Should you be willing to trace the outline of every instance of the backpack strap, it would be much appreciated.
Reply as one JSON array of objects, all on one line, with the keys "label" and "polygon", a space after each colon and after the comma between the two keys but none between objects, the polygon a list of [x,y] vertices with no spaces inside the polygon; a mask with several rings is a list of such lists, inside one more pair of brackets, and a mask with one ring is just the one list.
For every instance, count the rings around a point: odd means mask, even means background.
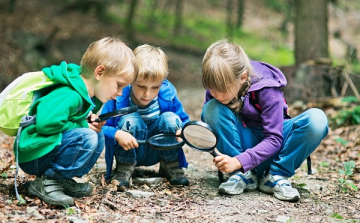
[{"label": "backpack strap", "polygon": [[[259,91],[253,91],[249,93],[251,94],[250,95],[249,100],[250,104],[252,104],[254,108],[260,112],[261,112],[261,106],[259,104]],[[312,174],[311,161],[311,159],[310,154],[307,158],[308,174],[308,175]],[[287,118],[292,118],[289,115],[288,108],[286,111],[284,108],[284,117]],[[285,97],[284,98],[284,102],[287,104]]]},{"label": "backpack strap", "polygon": [[19,158],[19,142],[22,128],[30,125],[35,123],[36,121],[36,115],[32,116],[30,116],[26,115],[21,118],[20,127],[18,128],[16,140],[16,169],[14,183],[15,187],[15,191],[16,197],[20,204],[25,202],[25,200],[21,198],[18,192],[17,185],[17,179],[19,167],[18,156]]}]

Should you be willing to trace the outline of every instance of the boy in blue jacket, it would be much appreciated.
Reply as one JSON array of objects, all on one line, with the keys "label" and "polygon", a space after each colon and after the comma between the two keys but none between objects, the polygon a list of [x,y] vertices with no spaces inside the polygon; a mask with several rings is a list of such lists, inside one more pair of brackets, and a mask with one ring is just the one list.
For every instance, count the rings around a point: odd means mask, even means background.
[{"label": "boy in blue jacket", "polygon": [[189,117],[178,98],[175,87],[166,79],[168,72],[167,55],[159,48],[145,44],[138,47],[134,50],[135,58],[139,70],[137,79],[123,90],[123,95],[107,102],[101,113],[105,113],[129,106],[138,106],[138,111],[134,113],[129,114],[113,119],[108,120],[103,129],[105,137],[105,144],[106,148],[105,157],[107,168],[106,179],[109,179],[112,170],[113,158],[115,155],[116,167],[110,179],[119,181],[120,185],[128,186],[131,177],[136,166],[150,166],[160,162],[159,174],[167,179],[173,185],[189,185],[189,182],[184,173],[183,167],[187,167],[185,156],[181,147],[172,150],[162,151],[154,150],[148,145],[138,145],[137,140],[147,139],[154,135],[162,133],[177,133],[179,136],[182,126],[189,121]]}]

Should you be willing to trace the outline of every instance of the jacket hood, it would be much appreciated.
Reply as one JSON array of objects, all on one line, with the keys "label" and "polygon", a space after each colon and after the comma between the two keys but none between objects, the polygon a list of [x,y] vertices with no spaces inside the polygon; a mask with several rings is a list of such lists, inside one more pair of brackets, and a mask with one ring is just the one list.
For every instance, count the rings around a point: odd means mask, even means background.
[{"label": "jacket hood", "polygon": [[51,67],[47,67],[42,70],[49,78],[51,80],[58,83],[73,87],[81,96],[86,101],[90,104],[93,104],[90,98],[89,99],[87,88],[80,75],[81,73],[81,69],[79,65],[69,63],[68,65],[64,60],[60,65],[52,65]]},{"label": "jacket hood", "polygon": [[251,61],[255,75],[256,76],[252,78],[250,89],[249,91],[255,91],[261,89],[265,87],[277,87],[281,88],[285,86],[286,86],[287,82],[285,75],[277,68],[269,64],[263,62],[257,61]]}]

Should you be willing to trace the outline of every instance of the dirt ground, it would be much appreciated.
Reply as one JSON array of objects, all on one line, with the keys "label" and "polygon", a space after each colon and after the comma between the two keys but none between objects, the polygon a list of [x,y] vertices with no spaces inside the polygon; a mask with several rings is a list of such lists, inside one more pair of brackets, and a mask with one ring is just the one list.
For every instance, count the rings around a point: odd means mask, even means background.
[{"label": "dirt ground", "polygon": [[[77,199],[74,207],[62,208],[51,206],[46,204],[26,191],[27,183],[34,178],[20,171],[18,179],[20,192],[27,202],[27,206],[16,206],[17,201],[14,195],[14,181],[15,165],[12,154],[11,145],[13,138],[0,134],[1,173],[0,194],[0,222],[141,222],[238,222],[360,222],[360,193],[348,189],[346,193],[337,181],[340,177],[338,170],[342,168],[342,162],[352,157],[357,163],[357,172],[352,180],[360,187],[359,162],[358,156],[360,127],[353,127],[332,131],[312,156],[313,168],[318,172],[312,175],[307,175],[306,161],[292,179],[293,186],[299,190],[302,198],[297,202],[284,202],[257,190],[234,196],[222,195],[218,193],[219,182],[216,168],[212,163],[212,156],[207,153],[196,151],[186,146],[184,148],[189,164],[186,173],[190,181],[190,186],[172,186],[165,180],[156,184],[149,184],[135,183],[140,178],[158,177],[158,165],[144,168],[137,168],[132,186],[123,192],[117,192],[115,186],[104,181],[105,167],[103,154],[91,172],[77,181],[90,182],[95,186],[93,194],[88,197]],[[192,120],[198,120],[203,98],[203,88],[180,88],[178,93],[183,102],[185,109],[191,111]],[[339,135],[356,144],[349,147],[343,147],[334,141]],[[142,191],[140,197],[129,193],[129,190]]]}]

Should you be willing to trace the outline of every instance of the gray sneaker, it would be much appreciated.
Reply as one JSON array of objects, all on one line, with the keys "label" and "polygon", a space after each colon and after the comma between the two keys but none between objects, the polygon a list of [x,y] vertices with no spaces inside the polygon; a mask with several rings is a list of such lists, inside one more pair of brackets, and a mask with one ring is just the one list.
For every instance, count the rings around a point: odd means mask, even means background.
[{"label": "gray sneaker", "polygon": [[93,186],[89,183],[79,183],[72,179],[65,179],[67,180],[58,181],[62,184],[64,191],[64,193],[72,197],[82,197],[90,195],[93,189]]},{"label": "gray sneaker", "polygon": [[266,193],[270,194],[274,194],[274,197],[280,200],[287,201],[296,201],[300,199],[300,195],[297,189],[296,189],[291,186],[291,182],[288,179],[288,177],[283,177],[285,176],[267,174],[261,181],[259,189],[263,192]]},{"label": "gray sneaker", "polygon": [[74,205],[74,201],[73,198],[65,194],[64,193],[62,185],[56,180],[45,177],[40,178],[38,176],[30,185],[28,191],[32,194],[39,197],[41,199],[45,202],[52,205],[61,206],[70,206]]},{"label": "gray sneaker", "polygon": [[226,182],[222,183],[219,187],[219,192],[225,194],[232,195],[236,195],[240,194],[244,192],[244,190],[253,190],[257,189],[258,185],[258,181],[256,175],[249,171],[245,172],[247,173],[243,173],[239,171],[238,171],[230,177]]}]

